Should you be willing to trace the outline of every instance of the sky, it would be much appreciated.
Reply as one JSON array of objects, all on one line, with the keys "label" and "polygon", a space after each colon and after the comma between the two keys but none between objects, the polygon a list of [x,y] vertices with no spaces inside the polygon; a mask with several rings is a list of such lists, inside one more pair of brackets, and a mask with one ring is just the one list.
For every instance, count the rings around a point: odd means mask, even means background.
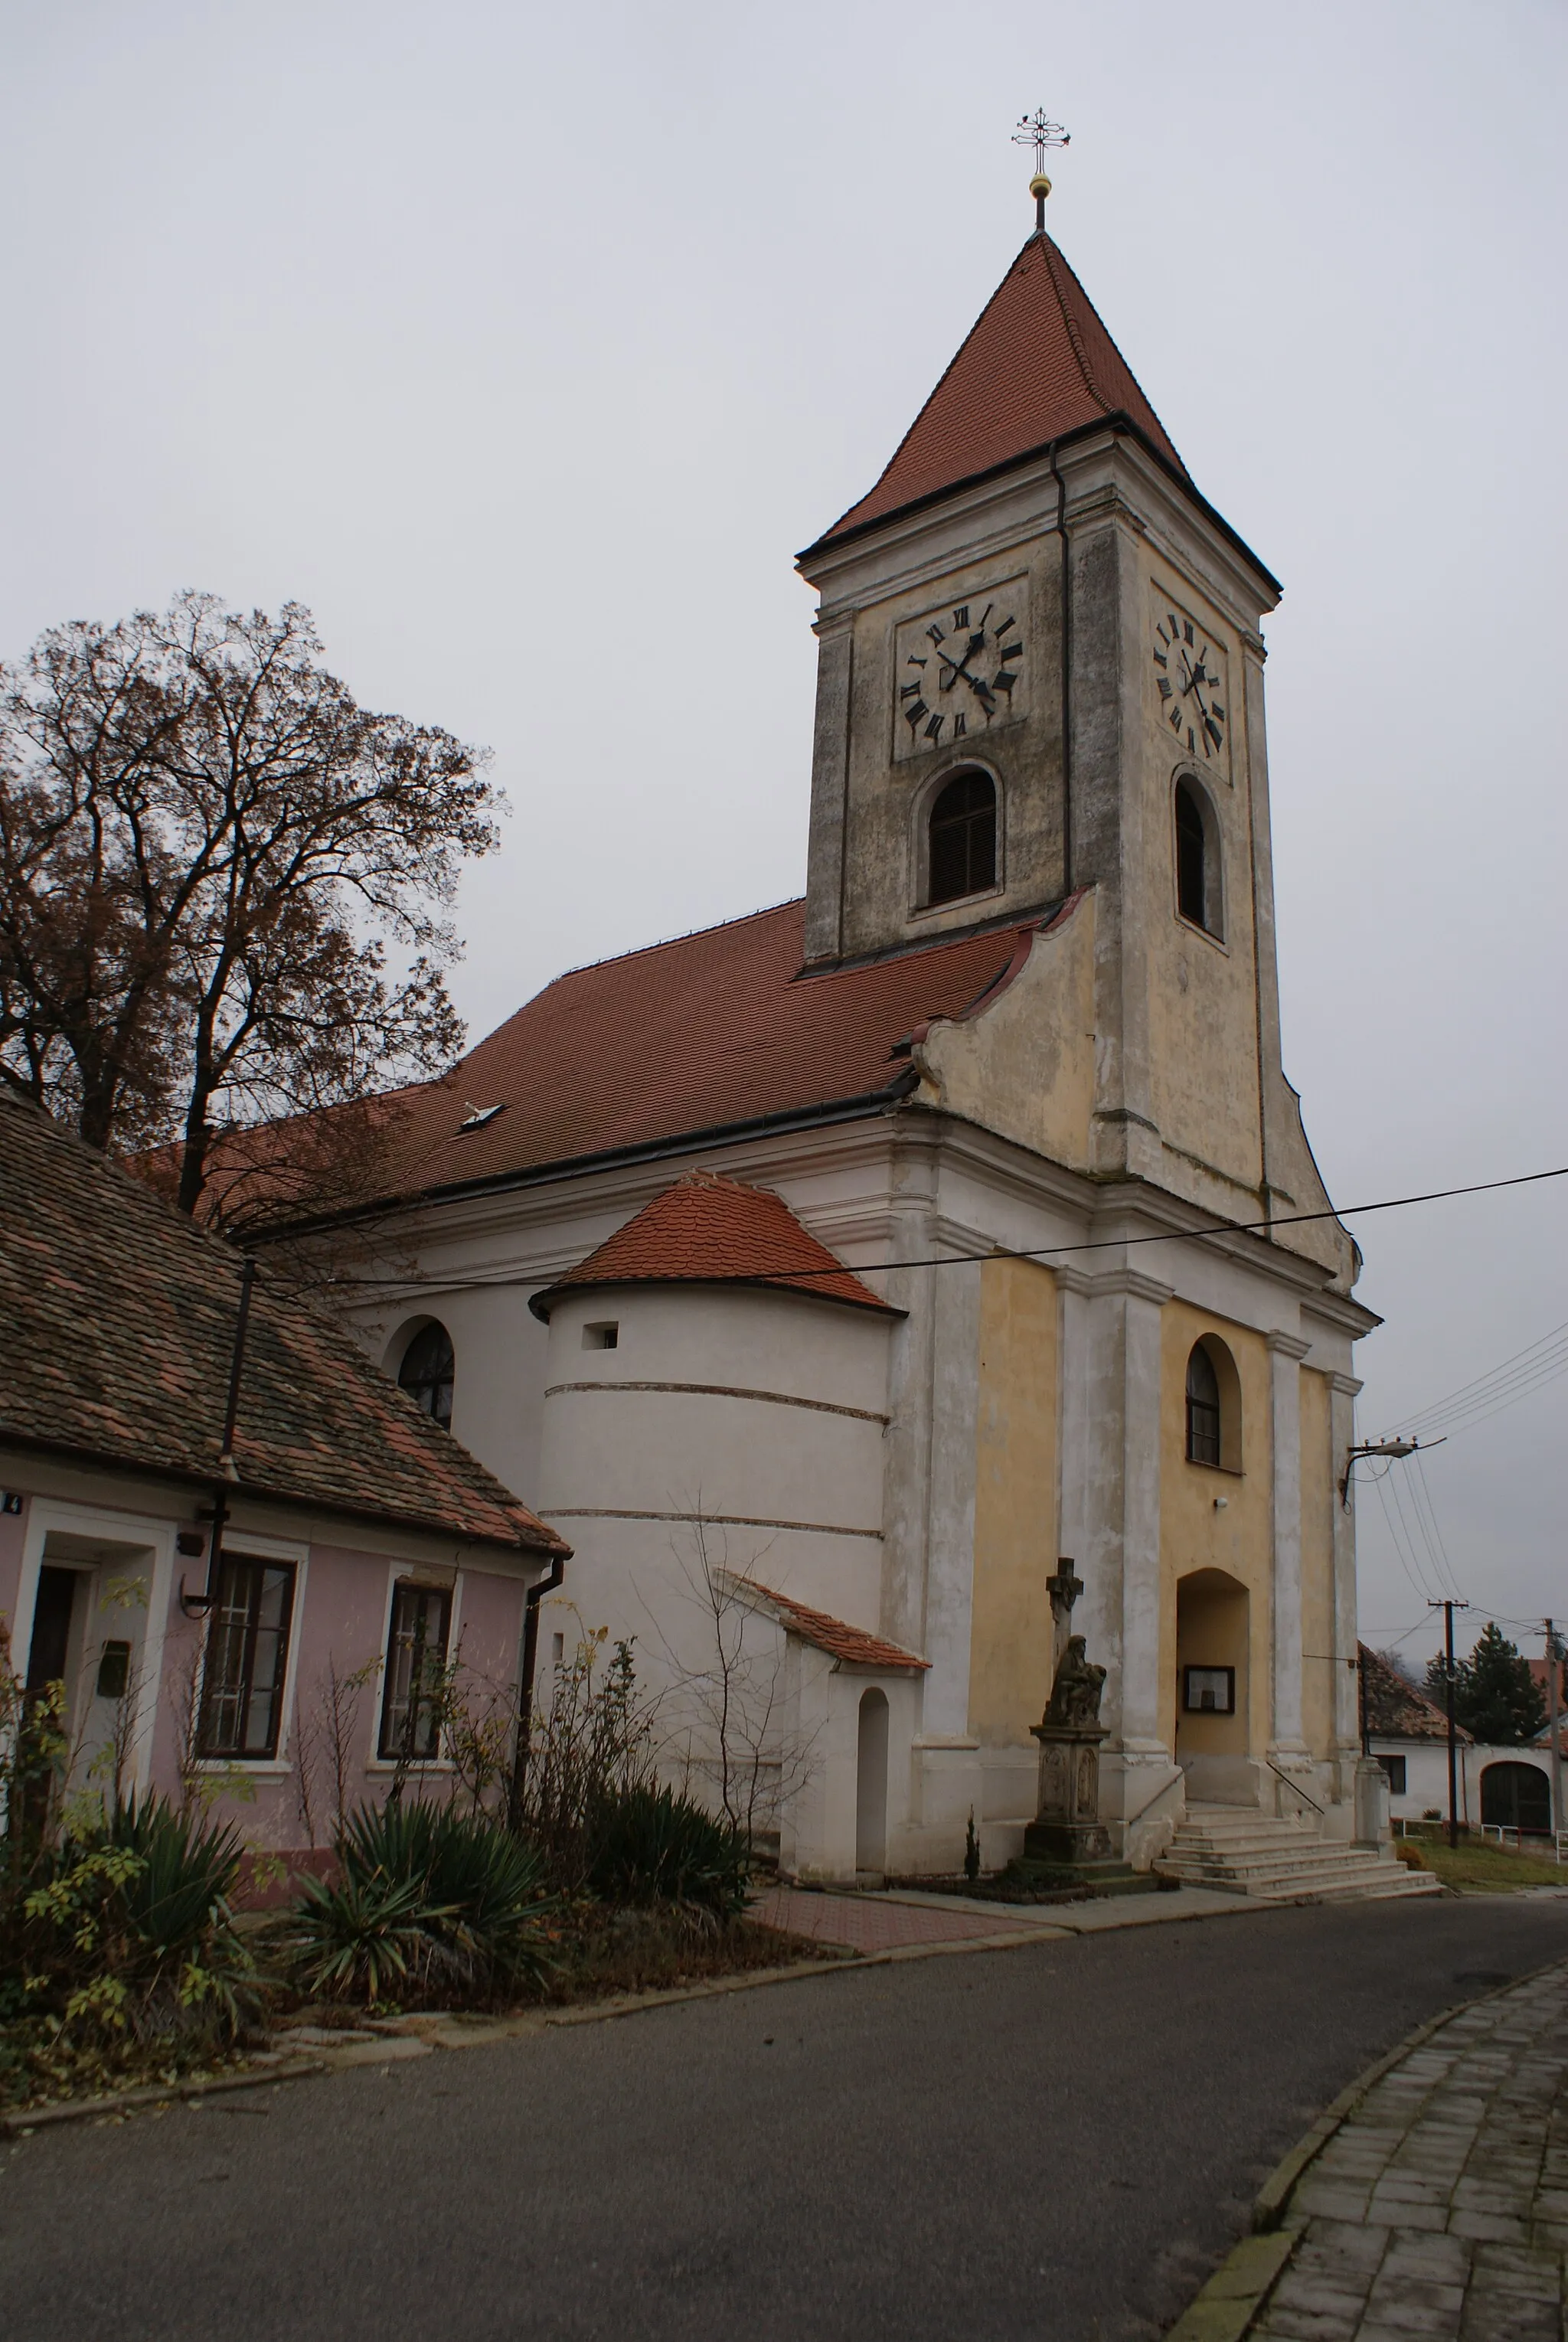
[{"label": "sky", "polygon": [[[1033,224],[1015,120],[1040,103],[1068,125],[1049,221],[1203,489],[1286,585],[1266,635],[1285,1060],[1331,1191],[1343,1206],[1566,1165],[1563,380],[1568,352],[1568,12],[1558,0],[1313,0],[1312,6],[1056,0],[1001,11],[922,0],[684,0],[564,9],[531,0],[275,0],[256,10],[199,0],[0,0],[0,175],[8,319],[0,405],[5,476],[0,657],[65,617],[114,618],[192,586],[246,606],[304,600],[357,696],[489,745],[512,806],[503,851],[465,880],[454,993],[476,1038],[562,969],[784,899],[803,888],[815,645],[793,555],[869,486]],[[1505,1621],[1568,1614],[1568,1377],[1453,1434],[1421,1465],[1397,1465],[1359,1504],[1363,1631],[1419,1656],[1433,1644],[1426,1602],[1453,1590]],[[1387,1322],[1360,1350],[1362,1436],[1373,1437],[1568,1322],[1568,1180],[1353,1220],[1367,1261],[1359,1293]]]}]

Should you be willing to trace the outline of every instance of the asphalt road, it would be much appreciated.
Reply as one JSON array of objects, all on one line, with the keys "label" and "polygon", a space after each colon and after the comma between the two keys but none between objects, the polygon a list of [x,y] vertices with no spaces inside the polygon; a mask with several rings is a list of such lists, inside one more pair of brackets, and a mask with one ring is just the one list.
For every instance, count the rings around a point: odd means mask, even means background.
[{"label": "asphalt road", "polygon": [[215,2099],[200,2110],[41,2133],[0,2150],[0,2333],[21,2342],[522,2342],[523,2337],[634,2337],[636,2342],[1125,2342],[1160,2333],[1238,2234],[1258,2181],[1344,2082],[1425,2017],[1484,1987],[1568,1954],[1568,1902],[1475,1899],[1263,1913],[850,1971],[474,2049]]}]

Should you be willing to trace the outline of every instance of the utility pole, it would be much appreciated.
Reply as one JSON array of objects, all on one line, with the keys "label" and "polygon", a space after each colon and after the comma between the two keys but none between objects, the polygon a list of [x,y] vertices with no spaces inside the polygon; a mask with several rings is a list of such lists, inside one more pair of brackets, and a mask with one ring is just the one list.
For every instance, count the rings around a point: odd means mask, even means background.
[{"label": "utility pole", "polygon": [[1449,1843],[1452,1850],[1458,1848],[1457,1792],[1457,1738],[1455,1707],[1455,1668],[1453,1637],[1453,1614],[1455,1609],[1468,1609],[1468,1603],[1446,1599],[1441,1602],[1429,1601],[1428,1606],[1443,1608],[1445,1619],[1445,1679],[1447,1733],[1447,1761],[1449,1818]]},{"label": "utility pole", "polygon": [[1544,1622],[1546,1654],[1547,1695],[1551,1751],[1552,1810],[1554,1842],[1563,1828],[1562,1770],[1559,1740],[1559,1674],[1561,1662],[1553,1620],[1548,1616]]}]

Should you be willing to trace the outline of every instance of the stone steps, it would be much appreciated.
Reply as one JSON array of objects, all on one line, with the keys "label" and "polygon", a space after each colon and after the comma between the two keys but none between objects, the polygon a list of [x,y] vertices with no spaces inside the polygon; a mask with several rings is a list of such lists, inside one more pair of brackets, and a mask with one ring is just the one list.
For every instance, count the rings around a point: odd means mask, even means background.
[{"label": "stone steps", "polygon": [[1386,1899],[1441,1892],[1436,1877],[1382,1859],[1376,1849],[1323,1838],[1303,1825],[1243,1810],[1192,1807],[1167,1850],[1154,1866],[1158,1876],[1269,1903]]}]

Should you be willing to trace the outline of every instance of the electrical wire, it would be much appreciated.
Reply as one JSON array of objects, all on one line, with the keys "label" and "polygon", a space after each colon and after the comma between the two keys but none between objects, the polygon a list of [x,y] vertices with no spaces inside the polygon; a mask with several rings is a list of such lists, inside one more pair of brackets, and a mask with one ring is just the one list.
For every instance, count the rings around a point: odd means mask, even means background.
[{"label": "electrical wire", "polygon": [[1563,1324],[1486,1373],[1398,1422],[1401,1434],[1430,1439],[1435,1435],[1450,1436],[1461,1429],[1469,1429],[1568,1372],[1568,1323]]},{"label": "electrical wire", "polygon": [[[830,1268],[813,1270],[781,1265],[778,1269],[758,1268],[746,1271],[745,1281],[754,1284],[784,1283],[794,1287],[850,1273],[941,1267],[994,1260],[1054,1260],[1107,1249],[1122,1252],[1152,1245],[1199,1240],[1212,1236],[1255,1233],[1266,1236],[1282,1227],[1343,1219],[1567,1177],[1567,1165],[1539,1172],[1323,1211],[1279,1216],[1249,1223],[1220,1221],[1192,1228],[1057,1245],[1014,1248],[993,1246],[977,1253],[957,1253],[852,1264],[835,1261]],[[328,1284],[391,1287],[403,1292],[424,1288],[447,1292],[521,1286],[537,1286],[549,1281],[536,1276],[474,1278],[372,1277],[349,1276],[328,1278]]]},{"label": "electrical wire", "polygon": [[1424,1508],[1425,1523],[1423,1533],[1427,1536],[1429,1548],[1450,1593],[1456,1598],[1461,1598],[1461,1589],[1442,1533],[1430,1485],[1426,1477],[1423,1456],[1418,1448],[1412,1458],[1415,1470],[1410,1485],[1413,1503],[1419,1516]]}]

